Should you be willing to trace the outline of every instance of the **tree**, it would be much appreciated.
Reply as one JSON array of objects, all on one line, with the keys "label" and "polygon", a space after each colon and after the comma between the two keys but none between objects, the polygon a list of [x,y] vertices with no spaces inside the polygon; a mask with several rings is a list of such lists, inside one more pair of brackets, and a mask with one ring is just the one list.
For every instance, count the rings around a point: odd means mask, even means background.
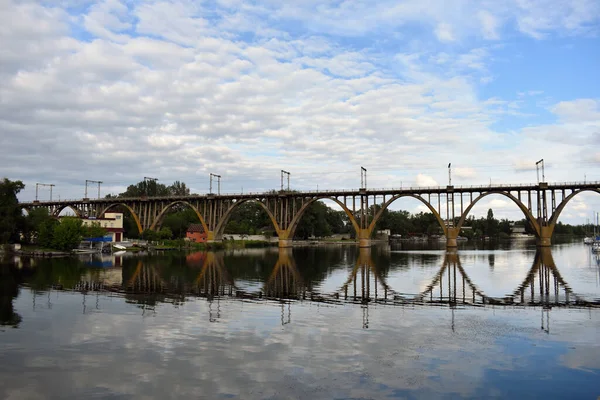
[{"label": "tree", "polygon": [[11,181],[5,178],[0,183],[0,244],[5,243],[19,241],[19,233],[24,223],[24,219],[17,197],[18,193],[26,187],[21,181]]},{"label": "tree", "polygon": [[141,237],[146,240],[151,241],[155,241],[159,239],[158,234],[158,233],[149,229],[147,229],[142,232]]},{"label": "tree", "polygon": [[95,222],[94,222],[90,225],[86,226],[82,226],[82,235],[86,238],[95,238],[102,237],[106,235],[107,231],[105,228],[101,227],[99,223]]},{"label": "tree", "polygon": [[40,225],[38,229],[36,241],[37,245],[47,248],[52,248],[54,245],[54,232],[56,227],[59,223],[59,221],[51,217],[50,219],[43,221]]},{"label": "tree", "polygon": [[179,181],[175,181],[174,183],[167,188],[170,194],[170,195],[177,196],[188,196],[190,195],[190,191],[187,187],[185,183]]},{"label": "tree", "polygon": [[32,210],[29,213],[25,218],[22,231],[23,237],[24,242],[36,242],[38,238],[41,227],[48,221],[53,219],[53,217],[49,215],[48,209],[44,207],[40,207]]},{"label": "tree", "polygon": [[498,222],[494,217],[493,210],[490,208],[487,213],[486,224],[486,229],[485,231],[486,235],[491,236],[497,236],[498,232]]},{"label": "tree", "polygon": [[295,233],[295,237],[306,239],[312,236],[321,237],[330,236],[332,233],[331,228],[327,222],[327,214],[329,207],[320,201],[314,201],[306,210],[299,223]]},{"label": "tree", "polygon": [[58,225],[54,227],[53,247],[58,250],[69,251],[78,246],[83,237],[83,233],[82,220],[75,217],[63,217]]},{"label": "tree", "polygon": [[172,231],[167,227],[163,227],[158,233],[157,231],[157,236],[159,240],[168,240],[172,239],[173,235]]}]

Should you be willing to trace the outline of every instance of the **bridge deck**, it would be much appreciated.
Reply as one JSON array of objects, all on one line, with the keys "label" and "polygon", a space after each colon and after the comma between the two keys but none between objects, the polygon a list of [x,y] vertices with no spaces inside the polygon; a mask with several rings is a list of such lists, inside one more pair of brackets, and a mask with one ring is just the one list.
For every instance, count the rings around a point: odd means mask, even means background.
[{"label": "bridge deck", "polygon": [[594,189],[600,187],[600,182],[574,182],[526,184],[491,185],[418,187],[396,188],[366,189],[348,189],[304,191],[280,191],[216,194],[195,194],[188,196],[160,196],[127,198],[123,197],[94,199],[68,199],[48,201],[39,201],[21,202],[22,205],[66,205],[76,203],[109,204],[117,202],[130,201],[182,201],[212,199],[235,200],[262,198],[295,197],[335,197],[368,195],[373,196],[391,196],[404,194],[413,195],[456,193],[508,192],[546,190],[567,190]]}]

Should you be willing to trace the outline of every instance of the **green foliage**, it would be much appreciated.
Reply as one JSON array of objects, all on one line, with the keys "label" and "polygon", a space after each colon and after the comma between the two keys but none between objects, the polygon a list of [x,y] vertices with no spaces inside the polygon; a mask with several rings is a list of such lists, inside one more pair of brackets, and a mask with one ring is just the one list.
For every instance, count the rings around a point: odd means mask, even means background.
[{"label": "green foliage", "polygon": [[60,223],[59,221],[53,218],[49,218],[41,223],[38,229],[37,234],[36,242],[39,246],[47,248],[52,248],[54,244],[54,233],[56,228]]},{"label": "green foliage", "polygon": [[173,232],[167,227],[163,227],[157,234],[158,240],[168,240],[172,239],[173,235]]},{"label": "green foliage", "polygon": [[78,246],[83,237],[83,228],[81,219],[74,217],[63,217],[58,225],[55,226],[54,230],[53,245],[52,247],[58,250],[69,251]]},{"label": "green foliage", "polygon": [[187,230],[190,224],[199,223],[198,217],[192,208],[187,207],[180,211],[174,211],[166,215],[163,220],[162,225],[163,228],[168,228],[176,238],[185,238]]},{"label": "green foliage", "polygon": [[0,243],[14,242],[19,240],[19,232],[21,231],[24,224],[24,218],[18,203],[17,194],[26,187],[21,181],[11,181],[5,178],[0,182]]},{"label": "green foliage", "polygon": [[128,186],[125,192],[121,193],[116,196],[110,194],[105,197],[110,198],[120,198],[164,196],[186,196],[190,195],[190,191],[187,187],[185,183],[176,180],[172,185],[168,186],[152,180],[145,180]]},{"label": "green foliage", "polygon": [[145,230],[142,234],[142,238],[149,241],[155,241],[170,240],[173,238],[173,234],[171,230],[167,227],[163,227],[160,231],[156,232],[149,229]]},{"label": "green foliage", "polygon": [[154,241],[159,240],[158,232],[148,229],[147,229],[142,232],[141,237],[142,239],[150,241]]},{"label": "green foliage", "polygon": [[511,222],[507,219],[500,220],[495,219],[492,209],[488,209],[486,218],[482,218],[476,219],[475,217],[471,216],[466,219],[463,227],[470,227],[470,230],[466,229],[462,230],[461,235],[471,238],[478,238],[486,236],[493,238],[503,237],[506,238],[511,234]]},{"label": "green foliage", "polygon": [[328,218],[328,214],[333,210],[320,201],[316,201],[309,206],[302,217],[295,232],[295,237],[304,239],[308,239],[310,237],[321,237],[330,236],[333,232],[328,222],[328,219],[335,219],[332,215]]},{"label": "green foliage", "polygon": [[22,226],[22,239],[24,243],[37,242],[38,237],[41,226],[50,220],[55,219],[49,215],[48,209],[44,207],[40,207],[32,210],[29,213],[24,219],[24,222]]},{"label": "green foliage", "polygon": [[88,226],[82,226],[82,234],[84,238],[93,238],[102,237],[106,235],[107,234],[107,230],[105,228],[101,227],[99,223],[95,222]]},{"label": "green foliage", "polygon": [[225,228],[225,233],[236,234],[245,234],[256,235],[274,231],[274,227],[267,213],[259,203],[253,201],[249,201],[241,204],[234,209]]}]

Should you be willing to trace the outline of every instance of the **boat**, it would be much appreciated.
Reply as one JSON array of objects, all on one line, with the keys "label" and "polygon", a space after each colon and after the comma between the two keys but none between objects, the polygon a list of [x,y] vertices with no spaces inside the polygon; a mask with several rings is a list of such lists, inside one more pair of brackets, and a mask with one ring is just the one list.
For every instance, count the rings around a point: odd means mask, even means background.
[{"label": "boat", "polygon": [[113,244],[113,247],[119,250],[126,250],[126,247],[118,244]]},{"label": "boat", "polygon": [[600,242],[595,242],[592,246],[591,248],[592,252],[596,253],[600,253]]},{"label": "boat", "polygon": [[593,244],[595,241],[595,237],[585,237],[583,241],[584,241],[584,244]]}]

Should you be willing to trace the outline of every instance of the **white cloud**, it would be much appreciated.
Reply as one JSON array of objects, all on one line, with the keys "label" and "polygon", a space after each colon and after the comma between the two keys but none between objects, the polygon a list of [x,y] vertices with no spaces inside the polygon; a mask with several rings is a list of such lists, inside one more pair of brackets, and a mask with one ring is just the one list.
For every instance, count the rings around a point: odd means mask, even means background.
[{"label": "white cloud", "polygon": [[482,10],[478,12],[477,16],[480,21],[482,28],[483,35],[487,39],[494,40],[499,39],[499,35],[498,31],[500,23],[497,19],[493,14],[486,10]]},{"label": "white cloud", "polygon": [[439,186],[439,184],[430,176],[429,176],[422,174],[418,174],[416,177],[416,182],[417,186],[426,186],[424,187],[431,186]]},{"label": "white cloud", "polygon": [[451,25],[446,23],[439,23],[436,28],[435,33],[438,39],[443,42],[450,42],[455,40],[455,38]]},{"label": "white cloud", "polygon": [[[538,158],[548,159],[548,175],[554,180],[573,180],[573,169],[559,167],[579,159],[591,164],[600,160],[588,144],[598,144],[598,99],[555,101],[549,108],[558,118],[558,123],[537,123],[502,134],[494,130],[503,115],[518,115],[524,103],[496,95],[482,98],[480,82],[490,81],[495,46],[469,42],[472,37],[501,40],[509,22],[527,16],[553,13],[540,6],[501,7],[494,3],[480,5],[464,0],[451,9],[421,2],[332,4],[313,1],[283,5],[222,1],[209,8],[192,1],[154,2],[93,2],[80,14],[70,16],[63,3],[5,2],[0,5],[0,78],[0,172],[14,179],[24,179],[28,185],[23,198],[32,199],[31,182],[52,180],[63,197],[79,197],[81,184],[102,166],[106,187],[123,188],[149,174],[167,182],[178,179],[202,192],[208,190],[208,172],[223,173],[224,191],[267,190],[276,187],[280,168],[290,168],[295,188],[358,187],[357,165],[368,166],[371,187],[429,185],[447,181],[447,161],[462,166],[453,170],[455,184],[534,181],[533,165]],[[567,11],[564,22],[549,14],[545,18],[552,23],[533,32],[578,31],[592,20]],[[600,180],[593,168],[578,169],[576,174]],[[523,86],[521,100],[539,93]],[[418,36],[413,31],[415,24],[427,32]],[[473,18],[464,19],[466,9]]]}]

